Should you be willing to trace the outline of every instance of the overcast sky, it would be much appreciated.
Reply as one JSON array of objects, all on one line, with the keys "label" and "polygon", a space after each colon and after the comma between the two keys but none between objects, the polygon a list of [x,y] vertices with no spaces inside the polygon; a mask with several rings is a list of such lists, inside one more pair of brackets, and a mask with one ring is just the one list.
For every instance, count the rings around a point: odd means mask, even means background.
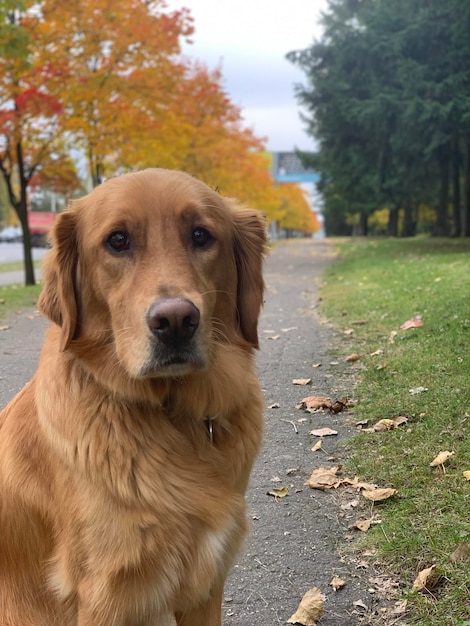
[{"label": "overcast sky", "polygon": [[304,74],[284,58],[287,52],[306,48],[322,34],[317,20],[327,4],[326,0],[185,0],[167,0],[168,9],[178,9],[184,6],[190,9],[194,22],[193,45],[184,48],[185,53],[205,62],[211,68],[221,66],[224,78],[224,85],[232,101],[240,107],[247,126],[254,129],[257,136],[266,137],[267,149],[275,151],[289,151],[295,148],[310,150],[313,146],[312,140],[305,133],[299,117],[299,107],[294,96],[294,82],[304,82]]}]

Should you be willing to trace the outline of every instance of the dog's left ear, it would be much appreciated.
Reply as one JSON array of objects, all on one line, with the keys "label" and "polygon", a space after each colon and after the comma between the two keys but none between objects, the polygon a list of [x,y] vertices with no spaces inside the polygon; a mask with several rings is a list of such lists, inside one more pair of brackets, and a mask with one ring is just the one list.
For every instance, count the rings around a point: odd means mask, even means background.
[{"label": "dog's left ear", "polygon": [[257,327],[258,327],[258,319],[263,302],[264,282],[262,272],[263,261],[267,243],[265,219],[260,212],[235,206],[233,217],[235,235],[234,240],[234,253],[236,262],[238,279],[237,292],[237,309],[239,329],[243,338],[255,348],[259,347]]},{"label": "dog's left ear", "polygon": [[76,222],[76,216],[73,211],[68,210],[57,217],[51,232],[52,248],[46,256],[43,266],[44,285],[38,301],[39,311],[45,315],[62,329],[60,348],[63,352],[76,333],[78,325],[78,308],[76,288],[76,278],[78,262],[78,248]]}]

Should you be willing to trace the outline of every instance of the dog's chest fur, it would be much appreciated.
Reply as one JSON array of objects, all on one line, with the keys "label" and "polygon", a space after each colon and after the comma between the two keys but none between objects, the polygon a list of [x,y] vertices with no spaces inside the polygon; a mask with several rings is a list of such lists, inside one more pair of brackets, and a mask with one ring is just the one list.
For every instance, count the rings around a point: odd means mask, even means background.
[{"label": "dog's chest fur", "polygon": [[[243,428],[243,416],[237,413],[233,420],[238,426],[230,426],[230,415],[217,419],[211,440],[205,420],[179,414],[175,422],[161,410],[152,412],[136,404],[126,404],[111,395],[96,401],[89,389],[93,382],[83,381],[75,388],[70,385],[62,406],[57,402],[56,381],[52,380],[38,392],[38,417],[48,443],[56,452],[66,472],[52,472],[70,484],[61,485],[57,492],[69,494],[70,500],[63,510],[76,512],[70,520],[61,518],[61,503],[56,503],[58,535],[48,574],[49,584],[63,600],[73,598],[82,585],[87,585],[86,597],[116,598],[123,611],[134,605],[143,619],[147,614],[161,614],[168,610],[180,610],[209,594],[214,582],[225,578],[246,532],[243,492],[245,485],[241,474],[248,473],[260,432],[242,446],[237,443],[237,428]],[[81,423],[72,423],[63,416],[75,413],[80,403]],[[87,404],[83,401],[82,384],[88,385]],[[233,474],[227,474],[227,466],[234,468]],[[54,403],[48,401],[48,393],[54,398]]]}]

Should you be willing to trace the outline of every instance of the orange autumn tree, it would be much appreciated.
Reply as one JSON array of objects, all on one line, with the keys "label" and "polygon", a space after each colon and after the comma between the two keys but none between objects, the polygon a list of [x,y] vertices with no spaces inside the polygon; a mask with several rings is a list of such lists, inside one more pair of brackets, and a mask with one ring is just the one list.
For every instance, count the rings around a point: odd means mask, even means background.
[{"label": "orange autumn tree", "polygon": [[313,211],[307,199],[305,190],[296,184],[288,184],[284,183],[277,186],[276,193],[278,200],[278,204],[282,210],[282,214],[278,222],[279,227],[285,230],[289,234],[293,232],[299,232],[305,235],[310,235],[318,231],[320,227],[316,214]]},{"label": "orange autumn tree", "polygon": [[254,207],[262,209],[269,215],[274,209],[276,202],[272,178],[260,153],[262,142],[252,131],[243,127],[240,109],[231,102],[223,89],[221,70],[210,71],[202,64],[186,60],[185,80],[179,82],[176,88],[168,94],[168,107],[163,133],[146,134],[139,143],[127,146],[126,165],[144,167],[157,164],[163,167],[182,169],[202,179],[225,195],[232,196]]},{"label": "orange autumn tree", "polygon": [[179,81],[184,80],[185,68],[175,57],[180,51],[180,40],[191,35],[192,27],[186,10],[165,14],[163,0],[121,0],[115,3],[108,0],[78,0],[67,2],[60,0],[45,0],[42,4],[41,34],[44,50],[58,66],[66,59],[64,70],[66,74],[58,92],[61,101],[64,105],[63,126],[85,152],[94,186],[105,177],[116,173],[123,165],[123,153],[149,135],[163,133],[168,116],[168,94],[177,88]]},{"label": "orange autumn tree", "polygon": [[223,88],[221,70],[210,71],[203,65],[180,56],[179,41],[192,33],[192,23],[186,10],[166,14],[162,12],[164,4],[158,1],[124,0],[111,5],[108,0],[87,0],[66,4],[59,0],[45,0],[43,6],[42,36],[49,54],[58,58],[67,58],[67,77],[61,88],[61,99],[64,103],[64,126],[86,152],[94,186],[106,177],[124,170],[153,166],[183,169],[199,177],[228,195],[233,195],[268,212],[275,203],[271,178],[256,153],[262,143],[248,130],[243,128],[240,110],[231,103]]},{"label": "orange autumn tree", "polygon": [[[56,70],[48,59],[36,54],[37,43],[35,34],[40,18],[34,10],[34,3],[28,1],[4,0],[0,7],[0,172],[6,187],[9,200],[22,226],[24,251],[25,281],[27,285],[34,284],[35,280],[27,215],[28,201],[28,187],[41,168],[51,167],[61,149],[59,128],[62,105],[51,87],[57,79]],[[62,166],[58,162],[56,170]]]}]

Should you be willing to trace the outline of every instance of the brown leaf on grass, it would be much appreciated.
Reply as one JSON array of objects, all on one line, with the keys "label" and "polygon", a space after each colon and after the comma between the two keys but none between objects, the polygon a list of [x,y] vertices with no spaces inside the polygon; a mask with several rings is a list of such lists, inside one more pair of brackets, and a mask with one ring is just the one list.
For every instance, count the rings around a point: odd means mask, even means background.
[{"label": "brown leaf on grass", "polygon": [[409,389],[410,396],[411,395],[416,395],[422,393],[424,393],[428,391],[428,388],[427,388],[423,386],[417,386],[419,387]]},{"label": "brown leaf on grass", "polygon": [[345,361],[348,362],[355,362],[361,359],[360,355],[356,353],[353,353],[351,354],[345,358]]},{"label": "brown leaf on grass", "polygon": [[351,325],[364,325],[368,323],[368,320],[353,320],[355,321],[351,321]]},{"label": "brown leaf on grass", "polygon": [[309,396],[302,399],[299,404],[297,404],[295,408],[297,409],[316,410],[331,407],[331,402],[329,398],[321,396]]},{"label": "brown leaf on grass", "polygon": [[359,520],[355,522],[354,527],[361,531],[362,532],[366,532],[370,529],[372,522],[371,518],[366,520]]},{"label": "brown leaf on grass", "polygon": [[470,543],[466,542],[462,542],[451,555],[450,559],[452,563],[460,563],[465,562],[470,560]]},{"label": "brown leaf on grass", "polygon": [[268,491],[266,495],[272,496],[276,498],[276,499],[285,497],[289,495],[289,489],[286,487],[283,487],[279,488],[273,488],[272,490]]},{"label": "brown leaf on grass", "polygon": [[365,432],[381,432],[395,429],[401,425],[407,423],[408,419],[404,416],[396,416],[389,419],[383,419],[379,420],[376,424],[369,429],[364,429]]},{"label": "brown leaf on grass", "polygon": [[334,591],[337,591],[342,588],[346,586],[347,583],[343,580],[337,576],[335,574],[332,579],[329,585],[333,587]]},{"label": "brown leaf on grass", "polygon": [[397,490],[392,488],[378,488],[371,490],[362,490],[361,493],[365,498],[373,502],[383,501],[393,496],[397,493]]},{"label": "brown leaf on grass", "polygon": [[422,317],[421,315],[417,315],[403,323],[400,327],[401,330],[408,330],[414,328],[422,327],[423,325]]},{"label": "brown leaf on grass", "polygon": [[316,626],[324,612],[323,606],[324,598],[319,588],[315,587],[305,593],[296,611],[286,623],[293,624],[298,624],[302,626]]},{"label": "brown leaf on grass", "polygon": [[293,379],[292,382],[293,385],[306,385],[311,384],[312,380],[311,378],[305,378],[301,379]]},{"label": "brown leaf on grass", "polygon": [[338,434],[338,432],[334,430],[327,427],[325,427],[326,428],[312,430],[309,434],[318,437],[333,436]]},{"label": "brown leaf on grass", "polygon": [[434,467],[443,466],[446,461],[456,453],[453,451],[449,451],[445,450],[447,451],[441,451],[433,460],[430,464],[431,467]]},{"label": "brown leaf on grass", "polygon": [[361,490],[371,491],[377,489],[377,485],[371,483],[363,482],[365,481],[360,481],[356,478],[352,479],[346,478],[343,482],[348,485],[352,486],[355,489],[360,491]]},{"label": "brown leaf on grass", "polygon": [[422,570],[418,575],[413,584],[412,589],[416,591],[430,591],[433,589],[435,589],[438,584],[439,580],[439,576],[435,573],[436,563],[430,567]]},{"label": "brown leaf on grass", "polygon": [[310,477],[304,484],[313,489],[325,490],[326,489],[335,489],[341,485],[342,481],[336,474],[341,470],[341,465],[330,468],[321,467],[314,470],[313,471]]},{"label": "brown leaf on grass", "polygon": [[395,426],[394,422],[390,419],[381,419],[373,426],[369,429],[365,429],[368,431],[377,432],[381,432],[394,429],[396,427]]},{"label": "brown leaf on grass", "polygon": [[470,470],[467,470],[463,472],[463,474],[464,478],[468,481],[470,481]]}]

